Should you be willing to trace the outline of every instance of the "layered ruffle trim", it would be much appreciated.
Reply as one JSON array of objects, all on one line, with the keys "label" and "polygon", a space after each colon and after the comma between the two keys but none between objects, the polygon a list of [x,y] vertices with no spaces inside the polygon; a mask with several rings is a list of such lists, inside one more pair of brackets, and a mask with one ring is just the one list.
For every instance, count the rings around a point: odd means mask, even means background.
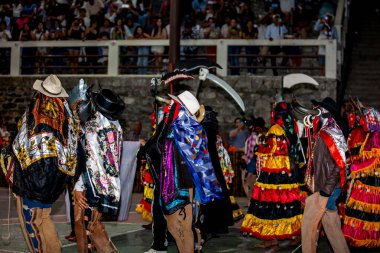
[{"label": "layered ruffle trim", "polygon": [[[284,185],[291,184],[297,184],[298,186],[298,183],[296,175],[293,173],[287,173],[283,171],[284,172],[278,173],[270,173],[265,171],[261,171],[259,178],[258,177],[257,182],[264,184],[273,185],[277,185],[284,184]],[[293,188],[295,187],[290,187]]]},{"label": "layered ruffle trim", "polygon": [[370,176],[375,176],[379,177],[380,175],[380,158],[371,158],[359,164],[353,164],[350,169],[351,169],[351,173],[350,175],[351,179],[359,178],[362,177],[362,178]]},{"label": "layered ruffle trim", "polygon": [[270,220],[262,219],[258,218],[251,214],[247,214],[244,219],[240,230],[243,233],[249,234],[250,236],[258,238],[262,240],[281,239],[291,239],[295,236],[300,235],[301,230],[301,226],[302,214],[296,216],[291,218],[274,220]]},{"label": "layered ruffle trim", "polygon": [[353,200],[364,202],[370,204],[380,204],[380,187],[372,186],[364,184],[358,180],[356,180],[351,192],[350,198],[355,199]]},{"label": "layered ruffle trim", "polygon": [[276,202],[264,202],[251,199],[249,207],[247,213],[255,216],[260,219],[272,220],[287,219],[294,217],[302,213],[301,206],[302,206],[300,201],[295,200],[292,202],[283,204],[279,202],[275,203]]},{"label": "layered ruffle trim", "polygon": [[254,187],[251,198],[259,201],[272,202],[289,203],[294,201],[295,200],[301,201],[301,196],[299,191],[298,188],[288,189],[264,189],[260,188],[257,183]]},{"label": "layered ruffle trim", "polygon": [[347,207],[356,210],[367,212],[367,213],[380,214],[380,204],[373,204],[367,203],[357,200],[350,198],[347,203]]},{"label": "layered ruffle trim", "polygon": [[289,156],[285,156],[282,155],[278,156],[261,156],[260,162],[261,160],[262,171],[265,171],[269,173],[279,173],[283,171],[286,173],[290,173],[290,161]]},{"label": "layered ruffle trim", "polygon": [[344,224],[342,230],[345,237],[350,245],[357,247],[366,247],[371,248],[380,247],[380,222],[368,222],[347,216],[346,216],[344,220]]},{"label": "layered ruffle trim", "polygon": [[142,201],[138,204],[137,205],[135,211],[140,214],[145,221],[152,222],[151,205],[151,204]]},{"label": "layered ruffle trim", "polygon": [[288,184],[267,184],[259,182],[256,182],[255,185],[255,187],[257,187],[261,189],[262,190],[268,189],[272,190],[282,190],[286,189],[287,190],[298,189],[298,183]]}]

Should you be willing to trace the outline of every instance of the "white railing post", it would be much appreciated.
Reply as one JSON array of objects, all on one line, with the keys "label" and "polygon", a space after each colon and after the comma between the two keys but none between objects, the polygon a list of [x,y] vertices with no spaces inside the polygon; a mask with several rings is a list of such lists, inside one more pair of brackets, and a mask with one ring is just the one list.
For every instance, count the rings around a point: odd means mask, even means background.
[{"label": "white railing post", "polygon": [[327,40],[325,44],[326,49],[325,62],[325,77],[328,78],[336,79],[337,75],[337,44],[336,40]]},{"label": "white railing post", "polygon": [[228,47],[224,40],[218,40],[216,44],[217,47],[216,52],[216,62],[223,68],[221,69],[217,69],[217,74],[223,77],[227,76],[228,74]]},{"label": "white railing post", "polygon": [[110,43],[107,43],[108,49],[108,66],[107,75],[110,76],[117,76],[119,73],[119,47],[120,49],[119,44],[114,41],[110,41]]},{"label": "white railing post", "polygon": [[17,42],[16,42],[11,46],[11,50],[10,67],[10,75],[12,76],[16,76],[20,75],[20,69],[21,63],[20,65],[21,59],[20,57],[21,53],[21,47],[18,45],[21,45]]}]

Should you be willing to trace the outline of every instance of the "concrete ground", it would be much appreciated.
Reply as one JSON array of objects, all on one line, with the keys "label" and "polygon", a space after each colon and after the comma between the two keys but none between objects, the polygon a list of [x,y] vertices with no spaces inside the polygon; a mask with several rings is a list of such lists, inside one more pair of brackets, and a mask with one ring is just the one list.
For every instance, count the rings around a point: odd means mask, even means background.
[{"label": "concrete ground", "polygon": [[[141,225],[147,223],[142,220],[140,215],[135,212],[134,208],[141,198],[142,194],[133,194],[132,207],[127,220],[122,222],[105,222],[108,233],[120,252],[142,253],[149,249],[152,239],[151,231],[143,229]],[[301,253],[301,250],[295,246],[289,247],[283,246],[266,249],[255,248],[254,245],[259,241],[255,239],[243,237],[239,231],[241,222],[234,224],[230,229],[228,234],[222,235],[218,238],[213,238],[209,240],[204,244],[202,253],[232,252],[245,253],[251,252],[264,253],[262,252],[271,253],[275,252],[284,253],[296,252]],[[8,246],[1,237],[0,242],[0,253],[12,252],[16,253],[23,252],[27,252],[27,248],[21,233],[21,230],[18,222],[14,199],[11,204],[10,220],[10,224],[11,240]],[[76,252],[76,247],[75,243],[68,242],[64,237],[70,232],[70,227],[66,220],[64,198],[62,197],[53,205],[53,218],[63,246],[62,253],[69,253]],[[8,196],[8,189],[4,188],[0,188],[0,233],[2,237],[7,234]],[[321,238],[319,242],[318,253],[333,253],[326,238]],[[237,198],[238,202],[245,212],[247,208],[245,198]],[[380,252],[380,249],[373,250],[363,249],[351,249],[351,252]],[[169,244],[168,253],[173,253],[178,252],[174,244]]]}]

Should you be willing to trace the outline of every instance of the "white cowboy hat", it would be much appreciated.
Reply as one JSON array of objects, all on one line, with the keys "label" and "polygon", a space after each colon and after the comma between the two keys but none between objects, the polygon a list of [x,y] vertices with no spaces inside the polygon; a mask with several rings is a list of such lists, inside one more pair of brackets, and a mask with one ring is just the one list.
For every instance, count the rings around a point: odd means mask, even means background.
[{"label": "white cowboy hat", "polygon": [[183,105],[190,115],[191,116],[199,122],[201,122],[203,119],[205,115],[205,110],[203,105],[200,105],[198,101],[194,95],[188,91],[183,92],[177,96],[172,95],[168,94],[172,99],[177,101],[182,105]]},{"label": "white cowboy hat", "polygon": [[34,89],[49,97],[70,97],[62,86],[60,81],[56,75],[49,75],[44,81],[38,80],[35,81],[33,85],[33,89]]}]

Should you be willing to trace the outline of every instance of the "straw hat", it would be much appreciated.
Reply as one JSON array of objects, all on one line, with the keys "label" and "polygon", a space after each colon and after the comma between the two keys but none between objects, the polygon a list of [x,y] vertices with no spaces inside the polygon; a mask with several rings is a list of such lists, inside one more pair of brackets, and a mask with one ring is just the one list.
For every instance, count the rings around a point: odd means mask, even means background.
[{"label": "straw hat", "polygon": [[70,97],[62,86],[60,81],[56,75],[49,75],[44,81],[38,80],[35,81],[32,88],[47,96],[52,97]]}]

